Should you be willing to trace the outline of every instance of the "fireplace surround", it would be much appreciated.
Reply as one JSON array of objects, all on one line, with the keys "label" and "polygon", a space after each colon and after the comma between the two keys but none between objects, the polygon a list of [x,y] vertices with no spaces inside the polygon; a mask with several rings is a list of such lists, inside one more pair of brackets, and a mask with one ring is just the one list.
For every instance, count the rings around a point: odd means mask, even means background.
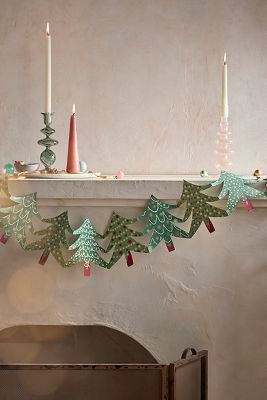
[{"label": "fireplace surround", "polygon": [[207,351],[197,352],[193,349],[189,348],[184,351],[180,360],[170,364],[159,364],[148,350],[127,335],[110,328],[102,326],[52,326],[40,325],[38,326],[23,326],[8,328],[0,332],[0,391],[2,400],[35,400],[40,398],[50,400],[73,399],[84,400],[89,398],[93,400],[104,400],[108,398],[112,400],[143,400],[207,400]]},{"label": "fireplace surround", "polygon": [[[169,254],[164,246],[159,246],[149,257],[136,253],[134,266],[128,269],[123,260],[108,271],[93,266],[90,278],[84,278],[81,266],[66,269],[62,268],[50,257],[45,267],[38,266],[38,254],[22,251],[15,241],[10,239],[6,245],[1,247],[0,272],[0,288],[1,310],[0,329],[23,325],[103,325],[125,333],[145,347],[156,361],[163,365],[169,365],[180,356],[184,348],[208,349],[211,368],[209,372],[209,392],[211,398],[233,398],[247,384],[247,380],[235,379],[236,363],[240,360],[254,362],[256,372],[256,360],[251,361],[246,351],[245,342],[257,343],[261,337],[260,329],[252,332],[243,328],[249,322],[256,325],[262,311],[262,305],[256,301],[264,291],[262,278],[266,257],[263,246],[265,228],[266,200],[253,200],[256,212],[249,214],[238,208],[233,216],[223,221],[216,221],[216,232],[209,236],[204,226],[191,241],[177,240],[176,251]],[[113,210],[129,217],[142,213],[151,193],[164,200],[176,200],[182,191],[182,177],[160,177],[140,178],[122,181],[56,181],[9,180],[10,193],[18,196],[36,191],[41,214],[48,217],[68,208],[71,226],[78,227],[83,219],[89,216],[99,231],[103,232]],[[242,362],[244,376],[249,373],[249,362]],[[248,398],[251,393],[250,386],[245,388]],[[200,182],[191,177],[183,177],[194,182]],[[260,382],[261,377],[255,373],[255,379]],[[255,262],[260,273],[255,274]],[[11,361],[15,363],[21,361],[15,358]],[[31,358],[24,363],[33,363]],[[106,360],[112,363],[118,360]],[[85,363],[94,362],[86,359]]]}]

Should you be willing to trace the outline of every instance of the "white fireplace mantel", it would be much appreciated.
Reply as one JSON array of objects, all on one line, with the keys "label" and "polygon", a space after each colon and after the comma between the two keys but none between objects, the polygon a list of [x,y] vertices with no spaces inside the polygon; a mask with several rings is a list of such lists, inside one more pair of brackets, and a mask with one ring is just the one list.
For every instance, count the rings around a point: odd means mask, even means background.
[{"label": "white fireplace mantel", "polygon": [[[37,191],[38,202],[42,206],[128,206],[144,206],[151,194],[161,199],[170,200],[175,200],[181,195],[183,182],[185,180],[198,184],[207,184],[215,181],[218,177],[212,176],[204,178],[197,175],[128,175],[123,180],[94,178],[90,179],[25,179],[9,178],[9,189],[11,194],[16,195],[22,195]],[[267,199],[254,199],[253,203],[255,207],[267,207]],[[257,188],[264,189],[264,184],[262,181],[257,184]],[[248,177],[255,181],[256,177]]]}]

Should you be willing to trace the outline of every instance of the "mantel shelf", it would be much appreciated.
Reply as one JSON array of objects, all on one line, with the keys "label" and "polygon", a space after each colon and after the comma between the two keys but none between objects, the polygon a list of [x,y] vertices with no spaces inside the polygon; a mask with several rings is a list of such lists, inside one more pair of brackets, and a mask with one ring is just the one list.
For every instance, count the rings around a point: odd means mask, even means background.
[{"label": "mantel shelf", "polygon": [[[21,179],[9,177],[9,189],[11,194],[16,195],[22,195],[37,191],[38,201],[41,206],[127,206],[144,206],[151,194],[161,199],[170,200],[177,200],[180,196],[182,191],[183,179],[197,184],[206,184],[211,183],[216,180],[219,176],[211,176],[203,178],[198,175],[127,175],[124,180],[95,178],[87,179]],[[252,203],[257,207],[267,207],[267,199],[255,199]],[[264,189],[264,181],[256,184],[259,189]],[[246,177],[256,181],[254,176]]]}]

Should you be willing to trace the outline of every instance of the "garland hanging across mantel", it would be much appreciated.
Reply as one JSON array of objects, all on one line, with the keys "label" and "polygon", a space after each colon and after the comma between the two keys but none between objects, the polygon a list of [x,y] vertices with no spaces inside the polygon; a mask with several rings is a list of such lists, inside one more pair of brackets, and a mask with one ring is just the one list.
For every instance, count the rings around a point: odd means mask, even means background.
[{"label": "garland hanging across mantel", "polygon": [[[245,210],[250,211],[254,209],[250,199],[267,197],[267,191],[258,190],[250,185],[257,183],[253,180],[245,179],[233,173],[222,171],[218,180],[211,184],[199,185],[184,181],[182,194],[175,204],[169,204],[158,199],[152,195],[143,214],[130,219],[125,218],[114,212],[112,213],[111,220],[104,234],[97,233],[89,218],[85,219],[79,228],[72,230],[68,218],[68,210],[52,218],[43,218],[38,209],[36,193],[18,197],[9,194],[7,177],[1,177],[0,182],[0,191],[4,192],[12,203],[9,207],[0,208],[0,227],[3,231],[0,242],[5,244],[11,236],[15,238],[23,250],[38,250],[43,251],[38,264],[44,265],[51,253],[62,267],[69,267],[83,262],[85,276],[90,275],[90,268],[93,264],[109,269],[124,255],[128,266],[133,265],[133,259],[132,252],[151,253],[161,241],[165,242],[168,251],[174,251],[173,237],[189,239],[193,237],[203,221],[210,233],[216,231],[210,218],[217,217],[226,217],[232,214],[239,201],[243,203]],[[31,220],[35,217],[48,225],[45,229],[35,231]],[[132,230],[132,225],[142,220],[146,225],[143,231]],[[180,218],[172,214],[173,210],[180,208],[185,205],[184,217]],[[212,196],[205,192],[216,186],[220,186],[220,192],[218,196]],[[216,207],[214,203],[227,197],[226,209]],[[142,237],[151,233],[148,245],[138,241],[138,237]],[[191,222],[188,232],[181,227],[191,216]],[[73,234],[76,240],[72,245],[67,238],[66,233]],[[69,251],[76,250],[67,258],[63,252],[63,247]],[[100,242],[109,237],[109,243],[105,249]],[[29,231],[35,240],[29,241],[27,235]],[[109,261],[105,261],[105,253],[111,253]]]}]

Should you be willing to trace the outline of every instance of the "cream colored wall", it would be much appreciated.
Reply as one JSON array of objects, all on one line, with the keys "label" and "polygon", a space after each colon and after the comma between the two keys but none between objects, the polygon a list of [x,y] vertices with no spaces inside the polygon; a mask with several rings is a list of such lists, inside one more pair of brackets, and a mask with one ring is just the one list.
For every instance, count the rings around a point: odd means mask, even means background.
[{"label": "cream colored wall", "polygon": [[265,109],[267,102],[267,5],[266,1],[244,0],[80,0],[1,0],[0,27],[0,88],[1,142],[5,150],[0,153],[0,164],[13,159],[32,161],[38,160],[41,148],[35,143],[42,136],[39,131],[42,127],[40,112],[44,110],[44,33],[46,21],[50,21],[53,44],[53,101],[55,136],[61,141],[57,148],[58,167],[62,169],[65,165],[68,130],[68,121],[73,101],[77,106],[80,157],[88,162],[91,169],[112,172],[122,169],[128,173],[198,173],[202,168],[212,172],[214,168],[214,144],[219,123],[221,63],[224,51],[228,52],[230,109],[235,153],[233,159],[235,172],[247,173],[259,168],[265,170],[267,139]]},{"label": "cream colored wall", "polygon": [[[248,173],[257,168],[265,169],[266,149],[265,106],[267,102],[267,1],[191,1],[150,0],[40,1],[0,0],[0,106],[1,128],[0,164],[13,159],[37,160],[40,152],[37,141],[41,136],[39,130],[42,126],[40,114],[43,109],[43,79],[44,29],[46,21],[50,20],[53,39],[53,104],[56,134],[61,144],[57,147],[58,167],[63,167],[66,154],[69,115],[72,103],[76,102],[81,159],[87,160],[91,169],[105,171],[124,170],[129,173],[194,173],[204,168],[212,172],[215,135],[219,120],[220,88],[220,65],[224,49],[228,51],[230,106],[235,153],[233,157],[236,172]],[[135,266],[129,269],[122,260],[110,271],[94,268],[91,279],[83,278],[81,268],[62,270],[52,259],[44,269],[36,266],[37,254],[22,252],[13,240],[0,250],[0,328],[21,324],[63,323],[94,324],[103,323],[123,331],[140,341],[161,361],[173,361],[187,345],[210,350],[210,400],[263,400],[266,396],[265,378],[263,374],[265,283],[267,257],[266,244],[266,208],[249,215],[239,208],[235,215],[223,221],[216,221],[216,231],[211,237],[203,226],[192,240],[176,242],[177,251],[169,255],[163,245],[148,256],[135,255]],[[77,226],[83,216],[90,215],[99,230],[104,229],[111,212],[110,208],[70,209],[72,226]],[[142,209],[129,209],[126,214],[138,214]],[[48,215],[58,210],[43,210]]]}]

